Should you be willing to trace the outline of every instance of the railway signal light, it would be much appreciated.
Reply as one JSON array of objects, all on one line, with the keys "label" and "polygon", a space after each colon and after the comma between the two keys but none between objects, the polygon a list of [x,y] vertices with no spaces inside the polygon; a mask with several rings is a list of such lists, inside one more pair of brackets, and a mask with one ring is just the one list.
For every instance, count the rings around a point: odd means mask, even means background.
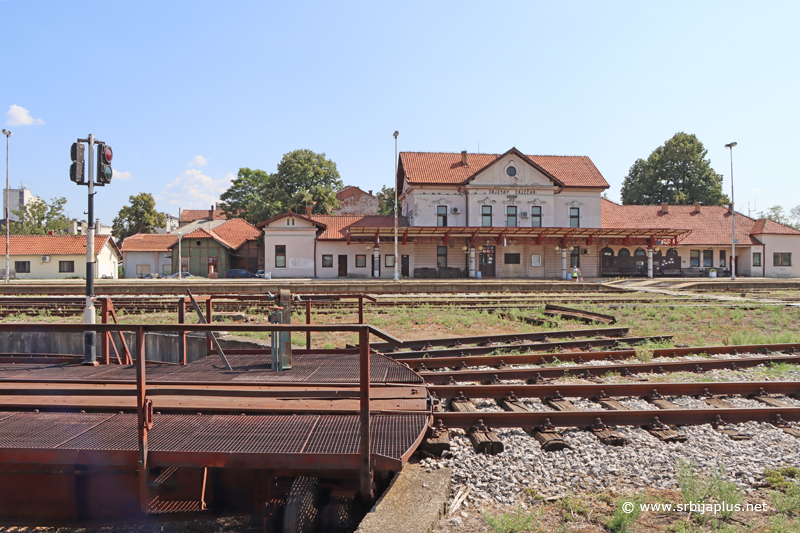
[{"label": "railway signal light", "polygon": [[71,159],[72,161],[70,169],[70,180],[79,184],[84,184],[85,182],[84,172],[85,150],[83,143],[79,142],[74,142],[71,147]]},{"label": "railway signal light", "polygon": [[113,171],[110,165],[113,157],[113,152],[111,147],[102,143],[98,148],[97,171],[97,184],[102,185],[109,184],[113,175]]}]

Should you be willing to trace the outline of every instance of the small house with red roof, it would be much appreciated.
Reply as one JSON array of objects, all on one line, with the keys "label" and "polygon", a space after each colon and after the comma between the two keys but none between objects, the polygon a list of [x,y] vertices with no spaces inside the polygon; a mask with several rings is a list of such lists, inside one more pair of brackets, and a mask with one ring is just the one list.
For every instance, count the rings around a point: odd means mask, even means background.
[{"label": "small house with red roof", "polygon": [[[86,278],[86,249],[87,237],[83,235],[51,235],[11,235],[9,239],[9,276],[20,279]],[[122,258],[122,254],[110,235],[97,235],[94,240],[95,278],[117,278],[119,265]],[[6,250],[5,238],[0,245],[0,254],[5,256]]]},{"label": "small house with red roof", "polygon": [[379,201],[377,196],[373,195],[371,190],[366,192],[355,186],[346,186],[336,193],[336,197],[339,202],[339,207],[333,210],[331,214],[338,215],[377,215],[379,210]]},{"label": "small house with red roof", "polygon": [[[182,271],[202,277],[224,277],[227,271],[233,269],[245,269],[254,273],[262,269],[263,257],[261,230],[240,218],[235,218],[213,228],[200,227],[181,236],[180,242]],[[172,253],[172,272],[178,272],[178,240],[168,246]]]},{"label": "small house with red roof", "polygon": [[[575,266],[580,268],[584,277],[631,275],[708,275],[711,267],[724,271],[730,267],[731,245],[731,211],[723,206],[622,206],[601,198],[609,184],[587,156],[527,155],[513,147],[503,154],[406,152],[400,153],[395,185],[398,191],[399,212],[396,228],[394,216],[364,215],[321,215],[285,213],[257,225],[265,230],[264,267],[273,277],[372,277],[393,279],[395,260],[401,277],[540,278],[567,279]],[[799,276],[793,257],[800,253],[800,231],[769,221],[759,221],[737,214],[737,268],[740,275],[761,276]],[[398,255],[393,244],[397,233]]]},{"label": "small house with red roof", "polygon": [[178,241],[178,235],[170,234],[135,234],[124,239],[120,248],[123,257],[124,277],[129,278],[140,278],[150,274],[158,274],[162,276],[173,274],[172,250],[170,246]]}]

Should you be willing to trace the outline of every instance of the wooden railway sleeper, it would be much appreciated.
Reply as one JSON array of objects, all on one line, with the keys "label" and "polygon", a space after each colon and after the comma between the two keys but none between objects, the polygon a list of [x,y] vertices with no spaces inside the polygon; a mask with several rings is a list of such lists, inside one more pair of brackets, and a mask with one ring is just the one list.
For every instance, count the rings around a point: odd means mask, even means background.
[{"label": "wooden railway sleeper", "polygon": [[739,441],[752,439],[749,435],[742,434],[731,425],[725,422],[720,415],[717,415],[714,421],[711,425],[716,430],[728,436],[732,440]]},{"label": "wooden railway sleeper", "polygon": [[[546,452],[562,450],[569,447],[561,435],[550,422],[547,418],[544,424],[538,427],[523,427],[522,429],[540,443],[542,450]],[[526,412],[530,411],[512,392],[509,396],[505,398],[497,400],[498,405],[507,411],[516,412]]]}]

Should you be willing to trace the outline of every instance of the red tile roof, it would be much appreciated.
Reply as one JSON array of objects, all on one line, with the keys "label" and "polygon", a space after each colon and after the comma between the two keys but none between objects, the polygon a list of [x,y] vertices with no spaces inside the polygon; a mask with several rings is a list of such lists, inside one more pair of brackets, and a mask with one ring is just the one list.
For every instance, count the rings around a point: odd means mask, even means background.
[{"label": "red tile roof", "polygon": [[177,242],[178,236],[171,234],[135,234],[124,239],[121,248],[121,252],[136,252],[143,251],[168,252],[171,246]]},{"label": "red tile roof", "polygon": [[[223,224],[212,229],[199,228],[182,237],[185,239],[194,239],[211,238],[230,249],[236,250],[249,240],[257,240],[261,234],[261,230],[258,229],[244,220],[239,218],[235,218],[227,221]],[[177,241],[169,246],[174,247]]]},{"label": "red tile roof", "polygon": [[767,219],[760,219],[755,221],[750,233],[755,235],[762,234],[794,235],[800,235],[800,230],[795,229],[780,223]]},{"label": "red tile roof", "polygon": [[[312,215],[310,218],[314,221],[325,225],[325,229],[318,237],[319,240],[345,240],[347,237],[347,230],[352,226],[387,227],[394,227],[394,217],[391,215]],[[403,217],[398,217],[398,226],[403,227],[408,226],[407,218]]]},{"label": "red tile roof", "polygon": [[[478,171],[484,168],[505,154],[466,153],[467,166],[463,166],[461,153],[402,152],[400,156],[400,163],[410,184],[446,184],[454,185],[466,182]],[[527,158],[568,187],[597,187],[608,188],[609,185],[589,158],[585,156],[566,156],[526,155]]]},{"label": "red tile roof", "polygon": [[[9,255],[86,255],[86,236],[82,235],[11,235],[9,241]],[[108,241],[119,256],[119,250],[110,235],[95,236],[94,243],[95,254],[99,253]],[[5,239],[0,239],[0,255],[4,255],[6,251]]]},{"label": "red tile roof", "polygon": [[198,220],[226,220],[227,217],[223,211],[217,208],[212,211],[211,209],[199,210],[181,210],[179,223],[187,223]]},{"label": "red tile roof", "polygon": [[271,223],[282,219],[290,216],[299,218],[308,222],[314,224],[323,229],[325,228],[325,224],[314,219],[319,216],[314,216],[310,217],[289,211],[285,213],[275,216],[267,220],[258,223],[255,227],[263,228]]},{"label": "red tile roof", "polygon": [[361,194],[369,196],[375,196],[371,194],[362,190],[358,187],[354,186],[347,186],[335,194],[338,200],[342,200],[356,195]]},{"label": "red tile roof", "polygon": [[[691,233],[679,242],[683,245],[729,245],[731,241],[731,216],[727,207],[702,205],[698,214],[693,205],[668,205],[668,213],[663,212],[661,206],[639,205],[620,205],[605,199],[601,199],[601,228],[671,228],[691,230]],[[736,221],[736,237],[740,245],[762,244],[752,236],[754,228],[759,222],[737,212]],[[788,229],[793,234],[800,234],[800,231]]]},{"label": "red tile roof", "polygon": [[212,230],[216,234],[231,245],[235,249],[239,249],[247,240],[257,240],[261,234],[260,230],[243,219],[239,218],[234,218],[219,226]]}]

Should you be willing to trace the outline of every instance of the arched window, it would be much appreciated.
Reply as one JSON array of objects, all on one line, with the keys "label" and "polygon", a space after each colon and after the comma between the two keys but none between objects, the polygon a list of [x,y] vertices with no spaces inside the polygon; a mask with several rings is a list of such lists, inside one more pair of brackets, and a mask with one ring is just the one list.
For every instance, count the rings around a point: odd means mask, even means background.
[{"label": "arched window", "polygon": [[612,248],[607,247],[601,250],[601,255],[605,257],[606,256],[612,257],[614,256],[614,252]]},{"label": "arched window", "polygon": [[621,257],[630,257],[630,251],[626,248],[621,248],[618,253],[618,256]]},{"label": "arched window", "polygon": [[679,255],[677,249],[673,248],[671,248],[667,250],[667,256],[677,256]]},{"label": "arched window", "polygon": [[642,248],[637,248],[634,253],[634,256],[645,256],[647,255],[644,249]]}]

